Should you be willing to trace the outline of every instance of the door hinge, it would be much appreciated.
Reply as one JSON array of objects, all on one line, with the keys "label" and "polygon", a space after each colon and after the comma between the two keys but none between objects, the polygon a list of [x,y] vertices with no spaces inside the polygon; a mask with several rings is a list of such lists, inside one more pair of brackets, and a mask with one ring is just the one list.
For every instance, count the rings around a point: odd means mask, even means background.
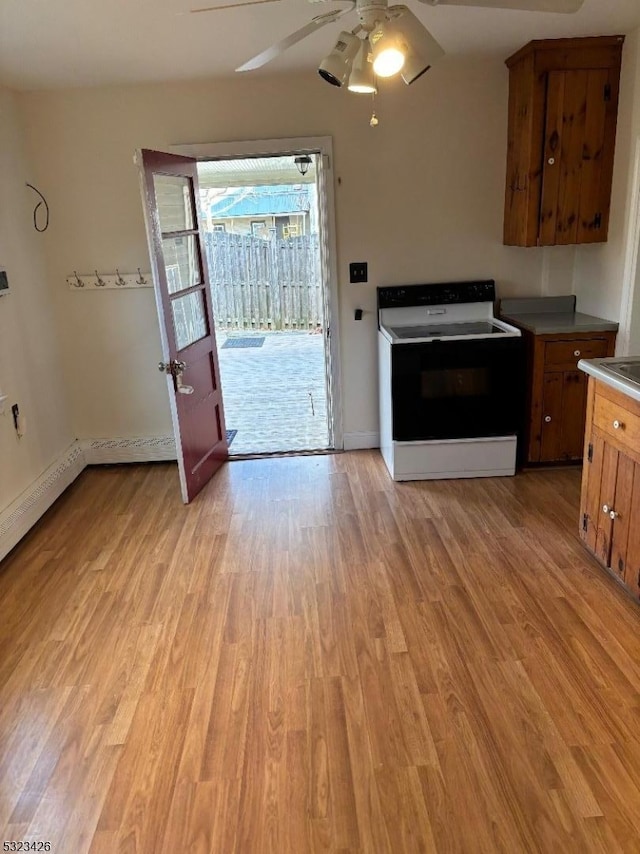
[{"label": "door hinge", "polygon": [[588,523],[588,514],[584,513],[582,519],[582,530],[587,533]]},{"label": "door hinge", "polygon": [[588,448],[587,459],[589,463],[593,463],[593,444],[589,442]]},{"label": "door hinge", "polygon": [[607,102],[611,101],[612,93],[611,86],[608,82],[604,87],[604,101]]}]

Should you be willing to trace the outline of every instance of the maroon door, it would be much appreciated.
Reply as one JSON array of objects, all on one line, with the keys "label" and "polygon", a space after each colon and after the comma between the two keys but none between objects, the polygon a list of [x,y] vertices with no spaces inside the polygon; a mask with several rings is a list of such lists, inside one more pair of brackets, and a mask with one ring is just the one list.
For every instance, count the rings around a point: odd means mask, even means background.
[{"label": "maroon door", "polygon": [[203,231],[199,216],[197,167],[193,158],[142,149],[140,156],[144,210],[160,326],[164,361],[159,364],[160,370],[167,374],[183,501],[189,503],[228,457],[228,453],[207,265],[204,255]]}]

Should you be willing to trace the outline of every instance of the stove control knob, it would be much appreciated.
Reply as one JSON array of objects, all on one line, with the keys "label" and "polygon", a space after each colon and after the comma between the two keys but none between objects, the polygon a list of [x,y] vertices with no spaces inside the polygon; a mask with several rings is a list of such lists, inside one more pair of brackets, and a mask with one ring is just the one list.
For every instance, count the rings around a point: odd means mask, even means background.
[{"label": "stove control knob", "polygon": [[550,423],[552,419],[551,420],[551,416],[547,416],[549,415],[545,416],[544,420],[546,423]]}]

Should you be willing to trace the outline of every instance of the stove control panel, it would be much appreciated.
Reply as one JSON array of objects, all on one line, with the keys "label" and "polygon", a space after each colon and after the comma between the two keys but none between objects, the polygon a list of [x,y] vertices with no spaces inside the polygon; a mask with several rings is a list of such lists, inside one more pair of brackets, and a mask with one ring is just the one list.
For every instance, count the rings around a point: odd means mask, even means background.
[{"label": "stove control panel", "polygon": [[377,289],[377,297],[378,309],[436,305],[487,302],[495,302],[495,280],[490,280],[445,283],[423,284],[381,287]]}]

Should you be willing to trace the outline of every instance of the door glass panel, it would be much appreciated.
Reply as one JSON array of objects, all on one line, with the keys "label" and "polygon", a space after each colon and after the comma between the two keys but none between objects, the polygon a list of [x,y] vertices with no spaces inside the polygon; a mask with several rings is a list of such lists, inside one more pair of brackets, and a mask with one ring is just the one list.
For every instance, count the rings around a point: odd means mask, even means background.
[{"label": "door glass panel", "polygon": [[206,336],[208,332],[204,301],[202,291],[196,291],[184,296],[176,298],[171,303],[177,350],[182,349]]},{"label": "door glass panel", "polygon": [[201,283],[200,266],[197,251],[197,239],[193,234],[184,236],[167,238],[163,239],[163,250],[167,281],[167,286],[169,293],[175,293]]},{"label": "door glass panel", "polygon": [[193,214],[191,181],[188,177],[154,174],[154,185],[156,194],[158,215],[162,232],[170,232],[188,230],[195,228]]}]

